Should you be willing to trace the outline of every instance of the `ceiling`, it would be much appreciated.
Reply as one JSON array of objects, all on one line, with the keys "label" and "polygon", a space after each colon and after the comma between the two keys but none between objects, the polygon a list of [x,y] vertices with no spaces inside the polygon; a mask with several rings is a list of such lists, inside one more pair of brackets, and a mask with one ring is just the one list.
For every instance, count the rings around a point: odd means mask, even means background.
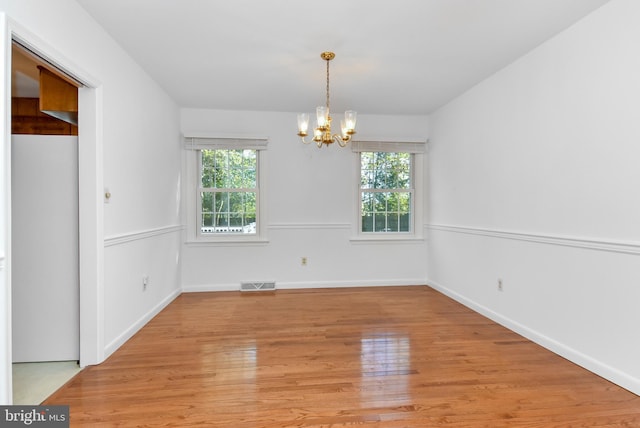
[{"label": "ceiling", "polygon": [[319,53],[327,50],[336,52],[336,57],[331,63],[331,109],[337,113],[349,108],[367,114],[428,114],[569,26],[609,0],[325,0],[321,2],[282,0],[77,0],[106,30],[170,95],[180,107],[238,110],[309,112],[325,102],[326,66]]}]

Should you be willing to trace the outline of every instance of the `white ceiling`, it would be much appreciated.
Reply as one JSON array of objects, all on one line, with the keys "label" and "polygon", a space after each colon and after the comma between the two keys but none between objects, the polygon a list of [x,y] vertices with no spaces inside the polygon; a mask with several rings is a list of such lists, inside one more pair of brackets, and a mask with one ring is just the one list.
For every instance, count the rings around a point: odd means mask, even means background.
[{"label": "white ceiling", "polygon": [[336,57],[331,63],[331,107],[336,113],[350,108],[366,114],[427,114],[563,30],[609,0],[325,0],[320,2],[293,0],[77,0],[174,99],[182,107],[269,111],[311,111],[325,100],[325,63],[319,56],[323,50],[335,51]]}]

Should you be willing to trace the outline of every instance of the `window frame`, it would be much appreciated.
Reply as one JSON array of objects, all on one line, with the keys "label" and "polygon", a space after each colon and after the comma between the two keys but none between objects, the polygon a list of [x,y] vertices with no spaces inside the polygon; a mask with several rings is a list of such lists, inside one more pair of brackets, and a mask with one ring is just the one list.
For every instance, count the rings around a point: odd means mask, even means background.
[{"label": "window frame", "polygon": [[[424,170],[426,145],[426,140],[412,140],[400,139],[398,140],[362,140],[354,141],[352,145],[352,151],[354,155],[355,168],[354,169],[355,193],[353,233],[352,241],[410,241],[423,239]],[[363,232],[362,227],[362,197],[363,189],[361,185],[362,165],[361,152],[410,153],[410,175],[411,185],[409,191],[411,199],[410,204],[410,216],[409,231],[379,231]]]},{"label": "window frame", "polygon": [[[267,242],[266,233],[266,218],[265,213],[266,195],[265,176],[268,139],[263,137],[230,137],[184,136],[184,168],[186,175],[183,190],[186,217],[187,244],[262,243]],[[248,149],[256,151],[256,233],[239,233],[235,232],[203,233],[200,224],[202,211],[201,202],[201,193],[203,189],[201,185],[202,150],[241,150]]]}]

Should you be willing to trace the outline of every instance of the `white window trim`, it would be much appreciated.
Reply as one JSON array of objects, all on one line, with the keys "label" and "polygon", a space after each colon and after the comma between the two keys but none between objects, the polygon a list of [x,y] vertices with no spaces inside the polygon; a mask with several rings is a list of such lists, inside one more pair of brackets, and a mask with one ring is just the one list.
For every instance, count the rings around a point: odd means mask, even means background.
[{"label": "white window trim", "polygon": [[[395,242],[423,240],[423,214],[425,188],[424,184],[426,145],[426,139],[409,139],[404,138],[391,140],[361,140],[353,141],[351,146],[354,157],[353,179],[354,185],[354,217],[351,242]],[[360,171],[361,165],[360,152],[408,152],[412,154],[412,221],[409,232],[361,232],[361,202]]]},{"label": "white window trim", "polygon": [[[265,174],[267,162],[267,151],[268,137],[240,137],[228,136],[222,137],[197,134],[184,135],[183,168],[185,175],[183,190],[184,200],[184,209],[186,224],[186,243],[197,245],[230,244],[253,244],[267,243],[266,206],[267,195]],[[202,149],[257,149],[257,173],[256,220],[256,234],[235,234],[231,233],[206,235],[199,233],[198,205],[199,201],[198,193],[199,185],[199,154]]]}]

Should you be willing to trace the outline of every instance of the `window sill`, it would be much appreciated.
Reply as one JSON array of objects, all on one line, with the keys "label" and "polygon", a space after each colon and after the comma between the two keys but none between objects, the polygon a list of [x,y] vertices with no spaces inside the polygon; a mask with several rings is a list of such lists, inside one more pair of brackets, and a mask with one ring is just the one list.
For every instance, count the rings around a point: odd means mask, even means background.
[{"label": "window sill", "polygon": [[350,242],[355,244],[362,243],[412,243],[412,244],[424,242],[424,237],[416,235],[408,234],[399,234],[383,233],[385,234],[365,235],[358,235],[350,238]]},{"label": "window sill", "polygon": [[227,238],[207,239],[193,239],[185,241],[185,246],[196,247],[226,246],[265,245],[269,243],[269,240],[265,238],[254,237],[249,239],[241,239],[234,237]]}]

